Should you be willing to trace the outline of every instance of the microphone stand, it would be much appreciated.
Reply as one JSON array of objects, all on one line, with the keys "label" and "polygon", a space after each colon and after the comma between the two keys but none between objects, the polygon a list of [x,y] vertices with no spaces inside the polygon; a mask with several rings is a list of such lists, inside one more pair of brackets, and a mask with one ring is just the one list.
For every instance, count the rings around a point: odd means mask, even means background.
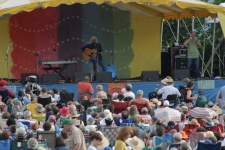
[{"label": "microphone stand", "polygon": [[6,60],[7,67],[7,71],[8,77],[7,82],[9,82],[9,68],[8,55],[10,47],[11,41],[11,39],[8,44],[8,48],[7,48],[5,60]]},{"label": "microphone stand", "polygon": [[36,57],[36,68],[37,76],[39,71],[38,68],[38,64],[39,66],[38,62],[39,58],[38,60],[39,53],[34,54]]}]

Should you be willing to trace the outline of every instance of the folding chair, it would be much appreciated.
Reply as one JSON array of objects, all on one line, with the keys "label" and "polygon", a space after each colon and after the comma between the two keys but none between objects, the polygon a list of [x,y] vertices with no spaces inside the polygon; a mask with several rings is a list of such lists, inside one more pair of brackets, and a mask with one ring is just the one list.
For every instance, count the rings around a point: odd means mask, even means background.
[{"label": "folding chair", "polygon": [[0,140],[0,149],[3,150],[10,150],[10,140]]},{"label": "folding chair", "polygon": [[189,143],[192,149],[193,149],[197,146],[198,142],[204,140],[204,132],[197,132],[195,133],[191,133],[189,137]]},{"label": "folding chair", "polygon": [[88,134],[84,134],[84,135],[86,146],[87,149],[91,143],[90,136]]},{"label": "folding chair", "polygon": [[20,106],[14,105],[12,107],[12,114],[13,114],[19,119],[23,118],[23,114],[25,109],[27,109],[27,106],[25,105]]},{"label": "folding chair", "polygon": [[221,148],[221,142],[215,143],[217,144],[212,143],[206,144],[208,143],[198,142],[197,150],[220,150]]},{"label": "folding chair", "polygon": [[116,140],[116,136],[119,131],[120,127],[116,126],[102,126],[100,130],[103,134],[110,142],[111,145],[114,145]]},{"label": "folding chair", "polygon": [[132,101],[130,105],[136,105],[139,112],[141,115],[141,110],[143,107],[147,107],[146,104],[141,104],[133,102]]},{"label": "folding chair", "polygon": [[153,142],[154,146],[159,146],[162,142],[162,138],[157,136],[154,136],[153,138]]},{"label": "folding chair", "polygon": [[167,147],[173,143],[174,143],[174,139],[173,136],[174,134],[169,133],[165,133],[162,138],[162,147],[163,149],[167,149]]},{"label": "folding chair", "polygon": [[72,101],[74,101],[74,93],[73,92],[71,93],[60,93],[60,99],[59,103],[63,103],[67,104],[67,102]]},{"label": "folding chair", "polygon": [[14,140],[10,142],[10,150],[16,150],[27,149],[28,148],[27,141],[20,142],[16,141],[15,142]]},{"label": "folding chair", "polygon": [[43,140],[37,140],[38,142],[38,144],[36,148],[39,149],[37,148],[42,147],[46,149],[47,148],[47,144],[45,139]]},{"label": "folding chair", "polygon": [[111,102],[110,99],[102,99],[103,108],[106,109],[106,108],[110,103]]},{"label": "folding chair", "polygon": [[183,131],[185,131],[188,136],[192,133],[196,132],[196,129],[200,126],[196,125],[185,124]]},{"label": "folding chair", "polygon": [[177,148],[177,149],[182,145],[180,144],[172,144],[169,146],[169,150],[172,148]]},{"label": "folding chair", "polygon": [[28,121],[18,121],[20,122],[24,125],[27,126],[28,129],[31,129],[30,122]]},{"label": "folding chair", "polygon": [[44,107],[52,102],[51,99],[51,97],[43,98],[38,97],[38,100],[37,100],[39,104],[42,104],[43,106]]},{"label": "folding chair", "polygon": [[9,94],[8,90],[3,90],[5,91],[0,91],[0,95],[2,96],[2,102],[7,103],[7,102],[9,98]]},{"label": "folding chair", "polygon": [[125,110],[126,110],[129,105],[129,102],[119,102],[111,101],[111,104],[114,105],[115,109],[114,107],[114,113],[116,114],[120,113]]},{"label": "folding chair", "polygon": [[172,108],[176,107],[177,104],[179,104],[179,102],[178,98],[176,94],[170,94],[172,95],[168,95],[166,99],[167,100],[169,101],[169,107]]},{"label": "folding chair", "polygon": [[81,91],[80,96],[82,99],[86,96],[92,96],[92,93],[86,92],[82,92]]},{"label": "folding chair", "polygon": [[80,104],[84,107],[85,110],[87,110],[87,108],[91,106],[90,100],[80,100]]},{"label": "folding chair", "polygon": [[42,139],[45,139],[47,143],[47,148],[49,148],[54,149],[55,147],[56,132],[54,131],[37,131],[37,138],[38,138],[40,134],[42,137]]}]

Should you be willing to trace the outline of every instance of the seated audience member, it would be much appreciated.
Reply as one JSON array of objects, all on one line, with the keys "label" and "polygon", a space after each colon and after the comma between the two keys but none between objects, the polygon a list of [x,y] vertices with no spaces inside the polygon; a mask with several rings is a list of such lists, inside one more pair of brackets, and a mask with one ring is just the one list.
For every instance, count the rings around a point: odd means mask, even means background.
[{"label": "seated audience member", "polygon": [[67,103],[67,107],[70,109],[71,113],[73,111],[77,111],[77,110],[76,106],[72,103],[69,105]]},{"label": "seated audience member", "polygon": [[130,119],[129,117],[129,113],[127,111],[123,111],[121,115],[122,116],[116,119],[116,123],[119,127],[121,125],[119,124],[126,123],[131,123],[132,121],[131,117]]},{"label": "seated audience member", "polygon": [[91,115],[94,113],[92,108],[90,107],[88,107],[86,111],[86,116],[87,114],[86,119],[87,121],[89,117],[93,117]]},{"label": "seated audience member", "polygon": [[118,93],[116,92],[115,91],[112,95],[112,100],[116,102],[119,102],[118,97]]},{"label": "seated audience member", "polygon": [[140,138],[140,130],[137,128],[131,128],[132,130],[132,134],[130,136],[131,138],[136,136],[136,137]]},{"label": "seated audience member", "polygon": [[144,98],[142,98],[143,95],[143,91],[142,90],[138,90],[136,94],[137,96],[137,98],[133,99],[129,102],[129,106],[131,106],[132,102],[134,102],[138,104],[142,104],[146,106],[150,112],[151,110],[152,109],[148,99]]},{"label": "seated audience member", "polygon": [[[204,142],[204,143],[212,143],[212,141],[211,140],[213,140],[214,142],[218,140],[216,138],[214,135],[212,131],[207,131],[207,132],[205,132],[205,134],[204,134],[204,140],[199,142]],[[193,150],[197,150],[198,149],[198,145]],[[214,138],[211,138],[211,137],[214,137]],[[210,139],[211,139],[211,140]]]},{"label": "seated audience member", "polygon": [[59,127],[64,119],[69,119],[70,117],[69,118],[70,110],[68,107],[64,107],[59,110],[59,111],[61,115],[59,119],[57,121],[57,125],[59,125]]},{"label": "seated audience member", "polygon": [[159,89],[157,93],[158,95],[162,94],[162,99],[165,100],[166,100],[167,96],[170,95],[176,94],[179,98],[181,95],[178,89],[174,87],[174,83],[172,78],[170,79],[169,79],[165,82],[167,82],[167,86],[162,87],[164,88]]},{"label": "seated audience member", "polygon": [[180,150],[191,150],[191,149],[190,145],[186,142],[182,142],[180,148]]},{"label": "seated audience member", "polygon": [[43,88],[42,87],[41,92],[38,97],[41,98],[47,98],[51,97],[51,102],[53,102],[51,95],[50,96],[47,92],[47,88]]},{"label": "seated audience member", "polygon": [[45,122],[43,125],[43,130],[46,131],[55,131],[55,127],[50,124],[49,122]]},{"label": "seated audience member", "polygon": [[214,132],[214,136],[216,137],[217,141],[219,141],[223,140],[223,136],[219,133],[218,132]]},{"label": "seated audience member", "polygon": [[[78,97],[79,101],[81,99],[83,99],[80,94],[84,92],[91,93],[95,92],[94,91],[90,82],[90,80],[88,76],[85,76],[81,82],[79,82],[77,86],[78,86]],[[88,98],[89,101],[92,97],[93,96],[91,96],[86,97]]]},{"label": "seated audience member", "polygon": [[25,121],[32,123],[38,123],[38,121],[37,120],[32,118],[31,113],[29,110],[26,110],[23,115],[24,115],[24,119],[18,119],[18,122],[27,122]]},{"label": "seated audience member", "polygon": [[125,102],[123,101],[124,97],[122,94],[118,94],[120,95],[117,95],[117,99],[116,99],[112,101],[119,102]]},{"label": "seated audience member", "polygon": [[104,118],[100,121],[100,125],[106,126],[110,126],[113,125],[114,121],[112,116],[113,115],[109,114],[104,117],[106,118]]},{"label": "seated audience member", "polygon": [[10,135],[12,138],[13,141],[16,136],[16,132],[17,128],[16,125],[11,125],[9,128]]},{"label": "seated audience member", "polygon": [[101,134],[97,132],[95,132],[91,135],[90,139],[91,141],[90,145],[87,150],[97,150],[97,148],[101,143],[103,140],[103,138]]},{"label": "seated audience member", "polygon": [[76,110],[75,110],[71,112],[70,117],[71,122],[72,120],[73,125],[74,125],[79,128],[80,126],[84,126],[84,125],[83,121],[79,119],[80,115],[81,114],[78,114]]},{"label": "seated audience member", "polygon": [[60,98],[60,96],[57,88],[53,88],[52,90],[54,94],[53,95],[52,97],[57,101],[55,102],[59,102]]},{"label": "seated audience member", "polygon": [[47,93],[48,94],[51,96],[52,102],[56,102],[55,98],[53,98],[54,94],[55,93],[51,90],[48,90]]},{"label": "seated audience member", "polygon": [[[49,118],[50,115],[54,115],[56,118],[57,121],[60,117],[61,115],[59,112],[59,108],[55,106],[54,105],[51,109],[51,111],[48,116]],[[46,118],[47,119],[48,121],[48,118]],[[47,115],[45,116],[47,117]]]},{"label": "seated audience member", "polygon": [[36,139],[35,138],[31,138],[27,141],[28,149],[29,150],[36,150],[36,149],[38,145],[38,143]]},{"label": "seated audience member", "polygon": [[105,99],[107,99],[107,93],[103,91],[103,89],[102,85],[97,85],[96,88],[97,89],[96,98]]},{"label": "seated audience member", "polygon": [[214,122],[213,124],[212,118],[208,117],[205,118],[201,120],[205,123],[203,124],[207,127],[211,127],[214,126]]},{"label": "seated audience member", "polygon": [[182,131],[184,129],[185,125],[186,123],[187,125],[186,116],[186,115],[182,113],[181,114],[181,122],[178,123],[179,129],[179,131]]},{"label": "seated audience member", "polygon": [[8,120],[6,121],[6,125],[9,127],[12,125],[16,125],[16,120],[13,118],[12,117],[8,118]]},{"label": "seated audience member", "polygon": [[132,89],[132,85],[129,83],[128,83],[125,88],[126,90],[126,91],[124,94],[123,92],[124,98],[127,97],[132,97],[134,99],[135,98],[135,94],[131,91]]},{"label": "seated audience member", "polygon": [[169,107],[170,104],[168,100],[164,100],[163,105],[165,107]]},{"label": "seated audience member", "polygon": [[151,122],[147,128],[146,126],[145,133],[149,133],[150,136],[150,132],[154,131],[156,128],[156,123],[158,119],[154,116],[151,118]]},{"label": "seated audience member", "polygon": [[173,121],[169,121],[167,124],[167,128],[174,128],[175,126],[175,122]]},{"label": "seated audience member", "polygon": [[68,148],[64,142],[64,141],[62,137],[57,137],[55,140],[55,150],[70,150]]},{"label": "seated audience member", "polygon": [[85,127],[85,131],[90,132],[88,131],[93,131],[94,130],[95,132],[97,125],[95,125],[95,121],[93,117],[89,117],[89,119],[87,121],[87,125]]},{"label": "seated audience member", "polygon": [[25,141],[26,139],[26,133],[25,128],[21,127],[18,129],[17,128],[16,136],[14,140],[14,141],[21,142]]},{"label": "seated audience member", "polygon": [[137,106],[136,105],[132,105],[130,108],[130,114],[129,118],[131,118],[135,116],[139,115],[139,113],[137,109]]},{"label": "seated audience member", "polygon": [[112,115],[114,113],[114,109],[115,109],[114,105],[110,104],[105,108],[108,109],[111,113]]},{"label": "seated audience member", "polygon": [[5,112],[2,116],[2,118],[0,120],[0,129],[3,130],[3,129],[8,127],[6,124],[7,121],[10,117],[10,113],[9,112]]},{"label": "seated audience member", "polygon": [[[173,137],[174,141],[173,145],[174,144],[181,144],[182,140],[182,136],[181,133],[174,133]],[[170,146],[168,146],[166,150],[170,150]],[[180,146],[176,147],[176,148],[180,148],[178,147]]]},{"label": "seated audience member", "polygon": [[35,107],[36,112],[37,113],[33,114],[34,119],[38,120],[36,121],[44,122],[46,117],[45,110],[45,109],[42,104],[38,104],[36,108]]},{"label": "seated audience member", "polygon": [[37,102],[37,96],[31,96],[31,101],[28,105],[27,103],[27,109],[31,111],[32,115],[36,114],[36,110],[34,109],[40,104],[38,103]]},{"label": "seated audience member", "polygon": [[22,90],[21,89],[18,93],[18,95],[17,99],[20,100],[21,103],[25,105],[29,104],[30,102],[30,95],[25,95],[24,91]]},{"label": "seated audience member", "polygon": [[[0,91],[3,91],[7,90],[10,98],[15,98],[15,93],[10,89],[4,86],[8,83],[4,80],[0,80]],[[2,100],[3,102],[5,101],[3,100]]]},{"label": "seated audience member", "polygon": [[61,131],[61,136],[63,139],[66,146],[69,147],[69,134],[64,130]]},{"label": "seated audience member", "polygon": [[142,108],[141,113],[143,114],[141,115],[144,122],[144,123],[149,124],[151,120],[151,116],[148,114],[148,110],[146,107]]},{"label": "seated audience member", "polygon": [[162,138],[162,137],[165,132],[165,128],[161,126],[157,126],[156,131],[156,135],[155,137],[154,135],[153,140],[153,147],[157,146],[159,145],[156,145],[156,136],[158,137],[158,138]]},{"label": "seated audience member", "polygon": [[162,102],[155,98],[152,98],[150,104],[152,108],[151,113],[153,117],[154,115],[154,111],[158,108],[160,108],[161,103]]},{"label": "seated audience member", "polygon": [[186,106],[182,106],[181,108],[181,112],[186,115],[188,111],[188,107]]},{"label": "seated audience member", "polygon": [[127,150],[126,144],[125,143],[128,138],[129,138],[132,133],[132,129],[129,127],[122,127],[117,134],[116,139],[114,150]]},{"label": "seated audience member", "polygon": [[[1,134],[1,140],[11,140],[10,134],[9,131],[5,130],[3,130]],[[1,149],[1,148],[0,147],[0,149]]]}]

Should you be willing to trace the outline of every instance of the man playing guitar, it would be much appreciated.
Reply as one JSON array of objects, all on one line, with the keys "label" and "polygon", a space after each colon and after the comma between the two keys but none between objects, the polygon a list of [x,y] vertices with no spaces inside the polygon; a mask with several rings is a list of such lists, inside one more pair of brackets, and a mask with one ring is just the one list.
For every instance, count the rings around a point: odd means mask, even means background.
[{"label": "man playing guitar", "polygon": [[93,64],[93,69],[96,73],[97,69],[96,61],[97,63],[98,61],[98,63],[101,67],[104,72],[106,71],[106,66],[105,66],[103,61],[102,56],[103,51],[100,43],[98,43],[98,41],[96,37],[94,36],[92,36],[90,40],[90,44],[87,45],[81,48],[81,49],[87,57],[86,59],[89,59]]}]

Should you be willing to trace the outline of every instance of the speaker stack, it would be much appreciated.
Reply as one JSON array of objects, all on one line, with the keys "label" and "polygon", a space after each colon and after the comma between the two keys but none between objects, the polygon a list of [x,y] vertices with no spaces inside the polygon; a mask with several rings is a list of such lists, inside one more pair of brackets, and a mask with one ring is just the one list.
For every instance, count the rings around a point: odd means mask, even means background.
[{"label": "speaker stack", "polygon": [[159,71],[142,71],[141,77],[141,81],[159,81]]},{"label": "speaker stack", "polygon": [[42,84],[58,84],[59,82],[59,74],[57,73],[50,73],[46,74],[42,74],[41,81]]}]

